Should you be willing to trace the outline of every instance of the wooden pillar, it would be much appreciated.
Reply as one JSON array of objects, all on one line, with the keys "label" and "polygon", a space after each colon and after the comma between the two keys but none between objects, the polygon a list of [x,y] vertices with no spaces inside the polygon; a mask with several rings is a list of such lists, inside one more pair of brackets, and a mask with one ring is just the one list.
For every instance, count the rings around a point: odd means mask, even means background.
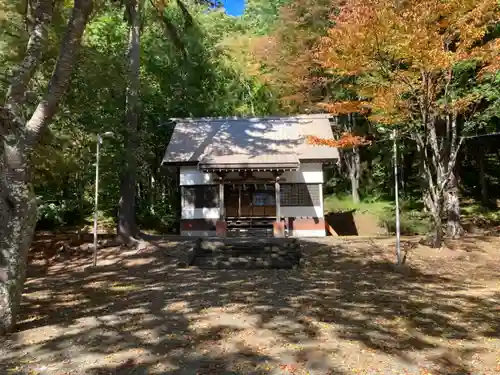
[{"label": "wooden pillar", "polygon": [[276,176],[275,183],[275,193],[276,213],[276,221],[279,222],[281,221],[281,212],[280,193],[280,189],[279,176]]},{"label": "wooden pillar", "polygon": [[242,186],[240,185],[238,185],[238,217],[241,217],[241,203],[242,195]]},{"label": "wooden pillar", "polygon": [[224,182],[223,177],[219,177],[219,209],[220,213],[219,216],[220,220],[225,220],[225,213],[224,194]]},{"label": "wooden pillar", "polygon": [[227,233],[227,224],[225,220],[225,215],[224,192],[224,175],[222,174],[220,175],[219,176],[219,219],[216,224],[216,235],[219,237],[226,237]]},{"label": "wooden pillar", "polygon": [[285,235],[285,226],[283,222],[281,220],[281,210],[280,193],[280,189],[279,174],[275,174],[275,193],[276,215],[276,221],[273,226],[273,233],[275,237],[284,237]]}]

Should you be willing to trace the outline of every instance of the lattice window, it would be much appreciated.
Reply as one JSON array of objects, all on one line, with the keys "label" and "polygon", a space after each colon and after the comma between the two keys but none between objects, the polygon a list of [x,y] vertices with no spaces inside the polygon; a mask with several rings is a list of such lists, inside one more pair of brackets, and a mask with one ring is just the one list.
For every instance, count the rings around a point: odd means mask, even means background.
[{"label": "lattice window", "polygon": [[282,206],[292,206],[296,207],[313,206],[317,206],[321,205],[321,196],[320,192],[321,186],[320,184],[282,184],[280,188],[280,202]]},{"label": "lattice window", "polygon": [[256,206],[274,206],[275,204],[275,195],[274,191],[256,191],[253,196],[253,205]]}]

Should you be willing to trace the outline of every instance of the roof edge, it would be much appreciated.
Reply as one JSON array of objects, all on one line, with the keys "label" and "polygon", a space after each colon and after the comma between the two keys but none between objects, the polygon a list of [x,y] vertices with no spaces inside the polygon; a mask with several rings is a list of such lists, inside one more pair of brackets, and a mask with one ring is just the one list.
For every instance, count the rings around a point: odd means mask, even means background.
[{"label": "roof edge", "polygon": [[212,117],[190,118],[192,117],[184,118],[169,118],[170,121],[177,122],[200,122],[204,121],[219,122],[235,121],[248,120],[253,120],[266,121],[273,120],[296,119],[326,119],[334,117],[328,113],[324,114],[304,114],[288,116],[243,116],[239,117],[235,116],[227,117]]}]

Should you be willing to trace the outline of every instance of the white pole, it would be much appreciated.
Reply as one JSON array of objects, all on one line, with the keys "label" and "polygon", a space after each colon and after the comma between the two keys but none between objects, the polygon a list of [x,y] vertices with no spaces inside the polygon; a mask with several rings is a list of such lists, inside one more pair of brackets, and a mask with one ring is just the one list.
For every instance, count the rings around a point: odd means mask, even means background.
[{"label": "white pole", "polygon": [[401,266],[402,260],[401,260],[400,237],[400,219],[399,204],[398,171],[397,143],[397,132],[395,128],[393,132],[394,143],[393,141],[394,161],[394,165],[395,187],[395,198],[396,220],[396,250],[397,264]]},{"label": "white pole", "polygon": [[97,237],[98,215],[98,192],[99,184],[98,186],[99,178],[99,168],[100,150],[100,146],[102,139],[99,133],[97,137],[96,156],[96,161],[95,184],[95,197],[94,220],[94,229],[93,234],[94,238],[93,261],[93,266],[96,267],[97,263]]}]

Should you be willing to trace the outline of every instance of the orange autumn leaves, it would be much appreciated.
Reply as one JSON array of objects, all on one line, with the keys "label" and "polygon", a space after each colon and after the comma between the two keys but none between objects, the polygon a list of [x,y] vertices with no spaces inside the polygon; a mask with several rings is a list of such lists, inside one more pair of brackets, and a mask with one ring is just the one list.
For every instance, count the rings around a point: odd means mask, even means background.
[{"label": "orange autumn leaves", "polygon": [[[498,0],[410,0],[406,1],[388,0],[346,0],[332,20],[334,25],[321,40],[316,55],[322,66],[333,74],[364,77],[363,84],[357,87],[359,95],[370,99],[372,112],[379,115],[378,120],[385,120],[380,114],[386,113],[400,120],[410,114],[412,102],[407,99],[419,94],[426,95],[433,101],[442,92],[443,76],[452,66],[461,61],[472,59],[478,59],[484,70],[493,71],[499,67],[499,40],[484,41],[484,37],[494,24],[500,21]],[[430,76],[431,80],[426,80],[426,88],[422,86],[424,76]],[[397,112],[404,116],[396,116]]]},{"label": "orange autumn leaves", "polygon": [[479,56],[488,64],[499,55],[493,51],[496,40],[486,43],[480,43],[490,27],[499,20],[498,0],[410,0],[406,1],[392,0],[347,0],[338,9],[338,14],[331,16],[334,25],[322,39],[317,51],[318,58],[324,67],[346,74],[357,74],[381,69],[381,63],[392,62],[394,66],[383,66],[384,69],[419,70],[444,69],[461,60]]},{"label": "orange autumn leaves", "polygon": [[354,135],[345,131],[339,139],[331,139],[321,138],[314,136],[309,136],[306,143],[318,146],[326,146],[330,147],[346,149],[350,148],[363,146],[371,144],[371,142],[363,137]]},{"label": "orange autumn leaves", "polygon": [[[333,25],[321,39],[315,52],[316,61],[333,77],[353,77],[357,82],[350,87],[362,101],[321,104],[321,107],[334,114],[357,113],[365,114],[374,122],[384,124],[400,124],[421,119],[422,108],[436,116],[452,113],[464,113],[478,98],[470,95],[463,97],[452,97],[449,93],[450,79],[453,66],[462,61],[475,60],[480,68],[479,76],[498,71],[500,67],[500,39],[486,37],[500,21],[499,2],[494,0],[346,0],[341,3],[333,1],[331,21]],[[336,147],[358,142],[357,138],[344,134],[342,140],[315,142]]]}]

